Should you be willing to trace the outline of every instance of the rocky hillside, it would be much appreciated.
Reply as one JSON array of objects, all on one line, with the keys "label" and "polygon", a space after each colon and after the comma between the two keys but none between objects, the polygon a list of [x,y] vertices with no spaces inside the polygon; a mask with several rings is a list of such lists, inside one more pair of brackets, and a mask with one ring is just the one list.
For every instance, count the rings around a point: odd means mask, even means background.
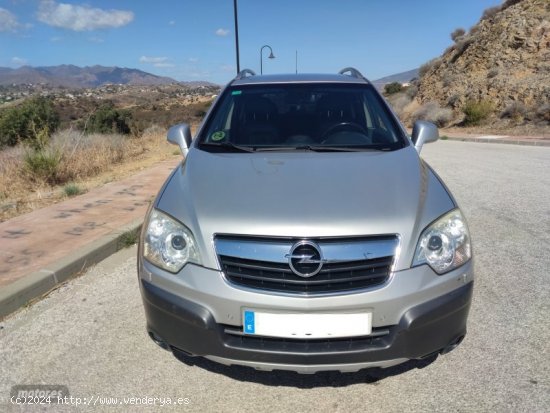
[{"label": "rocky hillside", "polygon": [[454,44],[445,51],[443,55],[429,62],[420,68],[420,77],[416,99],[418,103],[424,105],[428,102],[452,109],[456,116],[470,102],[484,102],[493,108],[492,118],[497,120],[514,118],[518,121],[550,122],[550,0],[505,0],[503,4],[486,10],[478,24],[467,31],[459,29],[452,34]]}]

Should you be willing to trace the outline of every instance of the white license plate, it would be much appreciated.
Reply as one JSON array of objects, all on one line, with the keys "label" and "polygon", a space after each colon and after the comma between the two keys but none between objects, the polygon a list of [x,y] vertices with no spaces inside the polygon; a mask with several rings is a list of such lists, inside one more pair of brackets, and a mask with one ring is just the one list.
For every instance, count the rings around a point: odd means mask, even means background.
[{"label": "white license plate", "polygon": [[367,312],[353,313],[274,313],[245,309],[243,313],[243,332],[247,335],[257,335],[271,337],[292,338],[305,339],[350,337],[363,336],[371,334],[372,326],[372,313]]}]

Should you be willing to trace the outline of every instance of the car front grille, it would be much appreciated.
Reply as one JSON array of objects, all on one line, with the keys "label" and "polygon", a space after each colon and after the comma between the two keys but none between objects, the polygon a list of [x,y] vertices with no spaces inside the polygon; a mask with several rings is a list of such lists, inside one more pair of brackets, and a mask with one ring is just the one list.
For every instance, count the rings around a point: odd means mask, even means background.
[{"label": "car front grille", "polygon": [[310,278],[303,278],[294,274],[287,264],[236,258],[234,257],[220,256],[223,271],[231,282],[238,285],[265,290],[309,294],[345,291],[368,288],[385,283],[389,277],[393,256],[367,260],[363,260],[341,263],[325,264],[318,274]]},{"label": "car front grille", "polygon": [[[254,289],[294,294],[305,295],[346,292],[370,288],[382,285],[388,281],[394,260],[394,255],[398,242],[397,237],[387,237],[383,239],[364,239],[357,241],[360,246],[376,252],[371,259],[368,252],[361,252],[362,259],[347,254],[345,259],[331,259],[324,263],[318,273],[310,276],[301,276],[296,274],[291,267],[284,251],[289,252],[294,242],[288,240],[288,247],[278,244],[279,248],[273,247],[277,254],[272,253],[269,242],[245,241],[255,247],[247,249],[254,252],[242,254],[242,244],[235,240],[231,240],[231,248],[218,247],[218,256],[222,270],[230,283],[236,285]],[[331,253],[338,255],[340,248],[339,240],[327,242],[317,241],[321,250],[336,251]],[[343,251],[351,245],[355,246],[354,241],[346,241],[341,243]],[[270,256],[262,260],[262,252]]]}]

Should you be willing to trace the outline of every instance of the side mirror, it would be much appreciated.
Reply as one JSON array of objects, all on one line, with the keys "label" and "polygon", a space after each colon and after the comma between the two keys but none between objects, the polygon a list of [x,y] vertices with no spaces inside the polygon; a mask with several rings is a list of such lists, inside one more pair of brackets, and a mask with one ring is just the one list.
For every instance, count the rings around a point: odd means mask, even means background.
[{"label": "side mirror", "polygon": [[437,127],[433,123],[425,121],[416,121],[413,127],[412,140],[418,153],[420,153],[422,148],[425,143],[429,143],[437,141],[439,137],[439,133]]},{"label": "side mirror", "polygon": [[192,140],[191,131],[189,125],[185,123],[181,123],[171,127],[167,133],[167,139],[169,143],[173,144],[178,145],[180,149],[183,156],[185,157],[191,145]]}]

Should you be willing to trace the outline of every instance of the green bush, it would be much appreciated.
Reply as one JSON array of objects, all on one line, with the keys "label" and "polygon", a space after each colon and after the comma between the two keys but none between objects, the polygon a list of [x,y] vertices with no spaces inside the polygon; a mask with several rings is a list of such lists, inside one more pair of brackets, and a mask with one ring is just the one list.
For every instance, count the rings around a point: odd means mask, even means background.
[{"label": "green bush", "polygon": [[66,196],[70,197],[82,194],[84,191],[77,185],[73,183],[71,183],[64,186],[63,191],[64,192]]},{"label": "green bush", "polygon": [[52,100],[44,97],[36,97],[26,100],[21,104],[7,108],[0,112],[0,148],[7,146],[13,146],[20,142],[28,144],[35,149],[43,149],[49,140],[51,134],[56,130],[59,125],[59,115],[55,112]]},{"label": "green bush", "polygon": [[32,179],[36,181],[42,181],[52,185],[58,183],[58,173],[62,155],[60,151],[56,149],[51,148],[47,149],[41,149],[29,151],[24,155],[24,166],[26,170],[31,176]]},{"label": "green bush", "polygon": [[393,82],[388,84],[387,83],[384,87],[384,90],[387,95],[389,95],[401,92],[403,89],[403,87],[401,83],[397,82]]},{"label": "green bush", "polygon": [[464,125],[471,126],[479,125],[489,117],[493,113],[494,109],[492,102],[486,100],[476,101],[470,101],[472,100],[466,102],[462,110],[465,114]]},{"label": "green bush", "polygon": [[112,133],[129,134],[131,131],[129,124],[131,117],[130,113],[127,111],[115,108],[113,103],[109,102],[100,106],[87,120],[84,125],[84,131],[87,133],[96,133],[107,134]]},{"label": "green bush", "polygon": [[119,250],[125,248],[127,248],[137,243],[138,242],[141,229],[139,228],[138,228],[133,230],[129,230],[122,234],[121,235],[118,241],[118,246],[117,246]]}]

